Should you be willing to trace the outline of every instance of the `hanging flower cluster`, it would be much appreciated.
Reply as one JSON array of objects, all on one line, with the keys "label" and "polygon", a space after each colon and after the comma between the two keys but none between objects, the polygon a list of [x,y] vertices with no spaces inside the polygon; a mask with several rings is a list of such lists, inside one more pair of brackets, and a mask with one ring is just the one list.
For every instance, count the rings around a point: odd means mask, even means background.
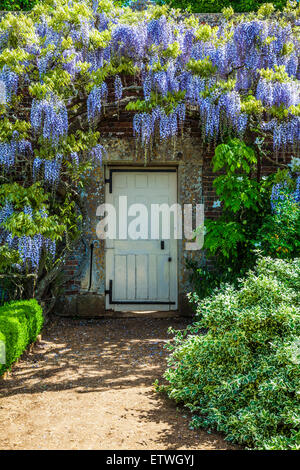
[{"label": "hanging flower cluster", "polygon": [[294,191],[291,191],[288,186],[286,181],[282,183],[278,183],[273,186],[271,196],[271,207],[273,212],[280,212],[280,207],[281,203],[288,199],[299,205],[300,201],[300,176],[297,176],[296,180],[295,189]]},{"label": "hanging flower cluster", "polygon": [[62,158],[63,158],[61,154],[57,154],[56,158],[52,160],[42,159],[38,157],[34,159],[33,164],[33,179],[36,180],[38,176],[41,172],[42,167],[44,167],[43,177],[46,183],[53,185],[59,181],[60,175],[61,166],[62,162]]},{"label": "hanging flower cluster", "polygon": [[11,141],[13,142],[0,142],[0,164],[1,164],[6,168],[8,168],[14,165],[16,152],[17,150],[17,146],[15,141]]},{"label": "hanging flower cluster", "polygon": [[97,162],[101,164],[102,163],[103,155],[106,154],[106,150],[105,149],[102,145],[98,144],[96,146],[92,148],[90,154],[93,159]]},{"label": "hanging flower cluster", "polygon": [[8,219],[13,213],[14,208],[13,207],[12,203],[8,201],[5,201],[4,207],[0,208],[0,224]]},{"label": "hanging flower cluster", "polygon": [[0,72],[0,82],[3,87],[4,85],[4,96],[0,98],[2,102],[3,100],[3,104],[8,103],[10,103],[12,96],[17,93],[18,87],[19,78],[17,74],[10,69],[9,67],[5,65]]},{"label": "hanging flower cluster", "polygon": [[45,168],[45,174],[44,172],[45,181],[51,183],[49,184],[53,184],[57,182],[59,178],[60,174],[61,160],[62,162],[62,155],[58,154],[54,160],[44,160]]},{"label": "hanging flower cluster", "polygon": [[[23,266],[19,266],[19,270],[25,267],[35,271],[38,269],[43,248],[50,253],[53,260],[55,256],[56,246],[56,242],[39,234],[31,236],[24,235],[19,237],[13,235],[5,229],[1,228],[0,233],[0,239],[1,243],[6,243],[10,249],[17,249],[22,261]],[[14,213],[14,207],[12,203],[6,200],[0,211],[0,224],[4,224]],[[33,211],[30,205],[23,208],[23,213],[32,220],[33,216]],[[43,217],[47,217],[46,213],[42,211],[41,216]]]},{"label": "hanging flower cluster", "polygon": [[176,136],[179,129],[184,124],[186,111],[185,110],[185,105],[182,103],[175,108],[175,110],[167,115],[161,107],[154,108],[151,113],[139,113],[134,116],[133,125],[133,132],[136,139],[144,145],[148,144],[154,135],[156,130],[159,132],[160,139],[163,140]]},{"label": "hanging flower cluster", "polygon": [[[82,15],[79,21],[71,25],[69,18],[61,29],[53,26],[52,18],[56,12],[43,13],[38,21],[34,16],[34,32],[37,42],[26,45],[23,49],[33,55],[42,85],[45,77],[59,61],[64,70],[76,81],[82,72],[83,64],[88,64],[91,83],[94,79],[93,74],[120,61],[130,62],[140,74],[145,102],[151,104],[151,113],[142,111],[140,131],[136,129],[138,118],[134,122],[135,134],[141,134],[141,142],[147,143],[156,128],[161,139],[172,137],[176,127],[175,116],[168,110],[165,117],[161,111],[160,126],[153,126],[153,117],[149,117],[155,107],[164,108],[160,102],[152,103],[153,99],[160,96],[168,100],[168,94],[184,93],[184,97],[177,100],[190,107],[196,106],[199,112],[203,138],[216,140],[227,132],[241,136],[246,132],[251,111],[242,111],[242,104],[248,93],[252,93],[261,103],[268,116],[271,108],[284,108],[290,111],[280,118],[272,116],[273,124],[263,123],[262,129],[273,134],[274,150],[285,149],[291,143],[298,148],[299,144],[298,122],[299,90],[299,41],[294,29],[298,20],[282,21],[261,18],[237,20],[235,24],[223,21],[219,27],[214,28],[181,18],[174,21],[171,14],[168,18],[163,14],[152,14],[147,11],[139,16],[138,23],[127,19],[126,10],[102,9],[102,2],[85,0],[84,4],[90,13]],[[42,136],[55,146],[68,134],[68,114],[65,100],[51,90],[44,98],[33,97],[31,109],[31,124],[36,133],[42,131]],[[96,79],[87,98],[87,118],[92,125],[101,115],[103,104],[108,99],[108,89],[105,81]],[[4,81],[9,101],[18,90],[19,75],[6,64],[0,72],[0,80]],[[259,71],[273,71],[278,67],[283,67],[286,75],[282,80],[269,79]],[[122,80],[119,75],[114,73],[114,89],[115,101],[119,102],[123,94]],[[73,17],[78,0],[68,2],[60,1]],[[222,86],[229,78],[235,82],[229,89]],[[3,48],[9,37],[0,31]],[[30,64],[30,59],[22,62]]]},{"label": "hanging flower cluster", "polygon": [[274,149],[278,151],[281,148],[285,149],[289,145],[294,148],[297,153],[297,145],[299,141],[300,137],[300,116],[293,116],[288,120],[284,121],[280,121],[273,119],[268,122],[262,122],[261,127],[264,131],[272,131],[273,135],[273,143]]},{"label": "hanging flower cluster", "polygon": [[123,90],[122,82],[119,76],[117,75],[115,78],[115,96],[117,101],[118,101],[122,98]]},{"label": "hanging flower cluster", "polygon": [[128,56],[136,59],[144,57],[146,45],[146,32],[144,24],[136,25],[117,24],[112,33],[112,37],[111,46],[112,48],[118,56]]},{"label": "hanging flower cluster", "polygon": [[10,247],[17,247],[19,253],[22,260],[23,266],[29,265],[30,268],[35,271],[38,269],[43,248],[49,253],[52,259],[54,259],[56,250],[56,242],[48,238],[44,238],[40,233],[31,237],[30,236],[14,237]]}]

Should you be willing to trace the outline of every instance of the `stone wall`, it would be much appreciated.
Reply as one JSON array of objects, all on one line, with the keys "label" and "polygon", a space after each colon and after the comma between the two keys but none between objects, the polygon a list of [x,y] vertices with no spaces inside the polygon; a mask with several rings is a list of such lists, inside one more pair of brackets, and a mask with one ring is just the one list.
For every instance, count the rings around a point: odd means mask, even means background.
[{"label": "stone wall", "polygon": [[[66,278],[72,278],[65,286],[64,293],[59,300],[56,307],[56,314],[78,316],[107,316],[105,309],[105,251],[104,242],[96,239],[96,226],[99,220],[96,216],[96,207],[105,201],[104,171],[106,166],[116,164],[122,165],[127,164],[136,166],[144,165],[143,155],[137,156],[135,142],[132,134],[132,114],[121,110],[119,117],[115,115],[100,122],[99,129],[101,136],[101,142],[107,150],[107,157],[101,168],[96,168],[91,172],[88,190],[83,196],[87,208],[88,218],[83,231],[83,236],[76,248],[67,261],[64,270]],[[178,202],[182,204],[189,203],[195,204],[204,202],[206,218],[218,218],[222,210],[213,204],[218,200],[213,188],[213,181],[216,176],[212,171],[211,159],[214,153],[214,148],[203,144],[197,119],[189,118],[186,122],[183,137],[177,139],[176,150],[172,149],[165,145],[157,146],[147,164],[151,166],[172,166],[177,168],[178,178]],[[186,266],[186,257],[190,257],[199,263],[211,264],[213,260],[206,260],[203,252],[185,252],[184,247],[185,240],[181,240],[178,249],[179,309],[183,315],[190,312],[185,295],[191,288],[189,281],[189,272]],[[220,21],[221,14],[199,14],[200,21],[215,25]],[[268,174],[275,170],[266,160],[262,166],[262,174]],[[94,247],[92,267],[92,278],[90,278],[91,268],[91,243]]]}]

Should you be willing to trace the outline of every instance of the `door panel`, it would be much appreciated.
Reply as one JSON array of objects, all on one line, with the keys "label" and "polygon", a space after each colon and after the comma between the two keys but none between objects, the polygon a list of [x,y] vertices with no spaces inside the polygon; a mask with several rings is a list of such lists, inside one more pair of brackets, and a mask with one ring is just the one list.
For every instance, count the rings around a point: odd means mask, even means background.
[{"label": "door panel", "polygon": [[128,254],[127,257],[127,299],[130,300],[134,300],[136,297],[136,256],[132,254]]},{"label": "door panel", "polygon": [[121,300],[126,300],[127,296],[127,287],[126,283],[127,275],[126,277],[127,265],[127,257],[124,255],[117,255],[114,257],[115,265],[115,298],[117,298]]}]

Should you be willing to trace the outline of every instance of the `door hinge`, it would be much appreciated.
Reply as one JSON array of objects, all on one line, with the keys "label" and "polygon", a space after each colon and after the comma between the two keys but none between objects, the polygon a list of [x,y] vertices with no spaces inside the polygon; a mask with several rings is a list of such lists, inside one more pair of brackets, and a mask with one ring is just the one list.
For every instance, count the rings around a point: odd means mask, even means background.
[{"label": "door hinge", "polygon": [[105,184],[109,184],[109,192],[111,195],[112,191],[112,171],[110,168],[109,173],[109,178],[105,178]]}]

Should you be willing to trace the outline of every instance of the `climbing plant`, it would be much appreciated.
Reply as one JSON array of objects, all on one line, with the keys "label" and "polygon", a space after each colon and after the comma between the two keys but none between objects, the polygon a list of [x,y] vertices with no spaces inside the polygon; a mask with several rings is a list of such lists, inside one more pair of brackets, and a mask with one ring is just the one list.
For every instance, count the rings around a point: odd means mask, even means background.
[{"label": "climbing plant", "polygon": [[[46,0],[27,14],[7,14],[0,23],[0,150],[1,184],[0,199],[1,247],[0,262],[6,277],[30,276],[30,288],[36,296],[53,295],[53,284],[65,256],[79,237],[80,225],[86,221],[82,193],[89,169],[101,163],[104,150],[98,128],[99,121],[119,112],[124,107],[133,114],[133,130],[138,149],[149,160],[153,144],[169,140],[176,149],[176,139],[182,135],[186,116],[198,117],[203,142],[213,144],[232,138],[246,139],[258,135],[260,139],[272,138],[275,158],[280,153],[299,155],[300,129],[299,77],[299,51],[300,9],[294,1],[282,12],[275,12],[272,4],[263,5],[257,13],[233,18],[233,10],[228,7],[218,28],[203,24],[194,16],[182,17],[178,10],[170,10],[166,5],[149,7],[146,11],[133,11],[129,8],[119,8],[109,0]],[[130,83],[125,79],[132,76]]]}]

